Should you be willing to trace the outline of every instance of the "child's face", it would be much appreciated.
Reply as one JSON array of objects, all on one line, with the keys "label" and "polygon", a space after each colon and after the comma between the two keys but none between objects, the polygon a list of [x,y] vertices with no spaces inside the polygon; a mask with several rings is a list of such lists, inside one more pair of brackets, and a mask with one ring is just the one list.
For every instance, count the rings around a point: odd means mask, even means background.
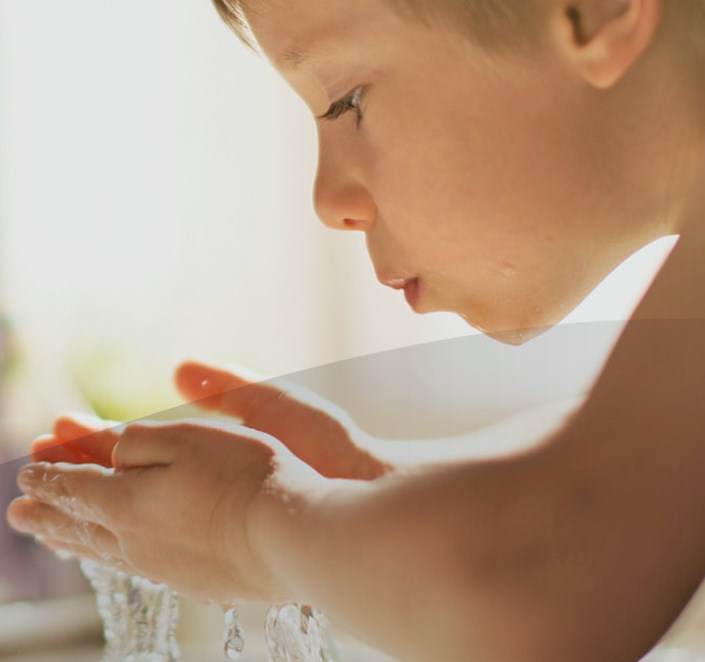
[{"label": "child's face", "polygon": [[[395,286],[415,278],[405,289],[410,304],[418,312],[445,310],[458,313],[472,325],[506,342],[520,342],[537,333],[520,330],[554,324],[572,309],[617,264],[647,239],[636,237],[624,209],[625,190],[615,178],[619,148],[611,138],[615,128],[610,109],[593,100],[597,93],[573,72],[548,36],[534,55],[490,59],[464,37],[438,28],[428,29],[399,17],[378,0],[248,0],[243,8],[262,49],[317,117],[324,114],[332,103],[361,87],[348,101],[348,111],[333,120],[318,119],[319,163],[314,195],[317,214],[330,227],[365,231],[370,256],[379,279]],[[295,67],[282,61],[285,53],[302,48],[309,53]],[[363,118],[357,125],[357,106]]]}]

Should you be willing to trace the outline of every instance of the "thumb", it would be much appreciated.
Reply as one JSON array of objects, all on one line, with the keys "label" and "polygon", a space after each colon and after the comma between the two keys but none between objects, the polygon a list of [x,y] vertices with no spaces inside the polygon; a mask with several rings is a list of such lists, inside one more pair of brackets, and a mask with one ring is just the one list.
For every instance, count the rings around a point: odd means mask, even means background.
[{"label": "thumb", "polygon": [[254,413],[265,403],[285,396],[284,392],[280,389],[263,382],[258,382],[254,376],[248,375],[245,369],[237,368],[239,375],[228,368],[218,367],[195,361],[185,361],[177,367],[174,377],[176,387],[181,395],[192,404],[209,411],[213,411],[242,419],[246,419]]}]

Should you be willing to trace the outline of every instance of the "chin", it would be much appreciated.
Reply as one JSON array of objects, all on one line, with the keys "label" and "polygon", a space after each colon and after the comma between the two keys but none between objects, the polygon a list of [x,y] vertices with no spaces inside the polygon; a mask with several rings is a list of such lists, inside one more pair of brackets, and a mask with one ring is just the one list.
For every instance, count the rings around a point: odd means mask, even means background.
[{"label": "chin", "polygon": [[488,337],[501,343],[514,346],[520,346],[542,334],[552,328],[552,325],[545,326],[523,327],[508,328],[486,327],[471,319],[466,315],[461,314],[461,316],[468,324]]},{"label": "chin", "polygon": [[484,334],[493,339],[504,344],[516,346],[522,345],[549,330],[552,327],[532,327],[534,328],[514,329],[491,331],[481,330]]}]

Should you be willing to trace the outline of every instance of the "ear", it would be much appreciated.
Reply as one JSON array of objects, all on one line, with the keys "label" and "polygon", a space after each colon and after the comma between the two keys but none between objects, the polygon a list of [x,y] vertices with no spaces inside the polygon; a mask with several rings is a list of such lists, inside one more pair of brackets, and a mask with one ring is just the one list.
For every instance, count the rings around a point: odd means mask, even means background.
[{"label": "ear", "polygon": [[562,3],[561,13],[556,22],[557,34],[563,49],[580,75],[593,86],[604,89],[615,85],[641,56],[653,39],[661,20],[663,0],[572,0],[570,4]]}]

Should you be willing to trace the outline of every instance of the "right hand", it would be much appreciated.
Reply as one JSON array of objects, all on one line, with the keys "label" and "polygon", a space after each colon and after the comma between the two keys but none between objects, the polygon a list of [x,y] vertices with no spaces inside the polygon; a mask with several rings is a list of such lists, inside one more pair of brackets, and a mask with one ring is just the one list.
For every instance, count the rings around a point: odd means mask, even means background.
[{"label": "right hand", "polygon": [[[237,418],[244,426],[275,436],[295,455],[325,477],[364,480],[372,480],[388,473],[392,467],[375,457],[364,445],[370,446],[369,439],[342,409],[305,389],[293,385],[281,386],[246,379],[227,368],[214,366],[194,361],[186,361],[178,366],[174,378],[176,386],[183,397],[199,408]],[[368,444],[360,443],[366,437]]]},{"label": "right hand", "polygon": [[277,602],[298,598],[287,577],[271,568],[264,555],[251,544],[253,523],[269,531],[281,522],[304,523],[330,484],[270,435],[240,426],[202,419],[170,422],[140,422],[124,425],[118,437],[114,431],[95,433],[105,441],[114,436],[110,460],[115,469],[103,469],[92,463],[66,462],[29,464],[21,470],[17,481],[24,494],[9,505],[6,519],[17,531],[38,536],[49,548],[118,568],[130,574],[143,576],[157,583],[164,582],[181,592],[226,603],[243,598]]}]

